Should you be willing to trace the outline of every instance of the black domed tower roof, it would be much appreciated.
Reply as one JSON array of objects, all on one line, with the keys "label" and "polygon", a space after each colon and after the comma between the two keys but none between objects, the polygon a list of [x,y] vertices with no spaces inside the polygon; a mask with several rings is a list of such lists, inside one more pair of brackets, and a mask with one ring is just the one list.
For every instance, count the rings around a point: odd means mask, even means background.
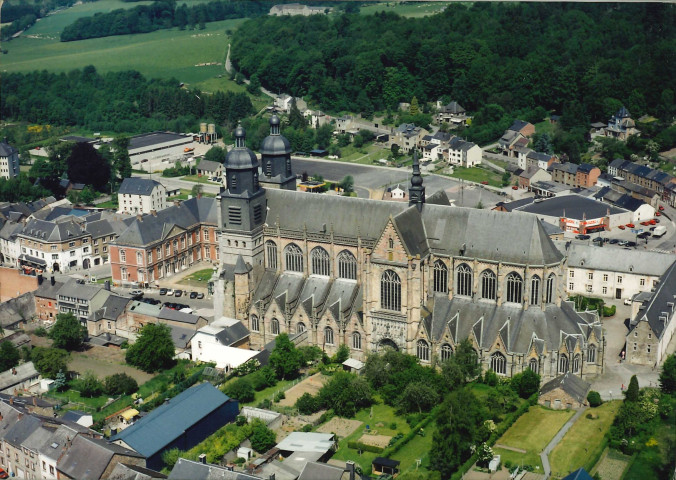
[{"label": "black domed tower roof", "polygon": [[235,141],[235,146],[226,156],[225,166],[226,170],[230,169],[237,170],[258,169],[259,163],[257,158],[253,151],[246,147],[246,132],[240,123],[234,131]]},{"label": "black domed tower roof", "polygon": [[296,190],[296,180],[291,167],[291,146],[289,141],[284,136],[280,134],[280,118],[274,113],[269,121],[270,125],[270,135],[263,140],[260,146],[262,170],[262,181],[267,187],[291,190]]},{"label": "black domed tower roof", "polygon": [[291,149],[290,142],[285,137],[280,134],[280,118],[275,114],[273,114],[270,120],[271,131],[269,136],[268,136],[262,141],[260,149],[261,155],[270,155],[274,156],[279,155],[286,155],[291,153]]}]

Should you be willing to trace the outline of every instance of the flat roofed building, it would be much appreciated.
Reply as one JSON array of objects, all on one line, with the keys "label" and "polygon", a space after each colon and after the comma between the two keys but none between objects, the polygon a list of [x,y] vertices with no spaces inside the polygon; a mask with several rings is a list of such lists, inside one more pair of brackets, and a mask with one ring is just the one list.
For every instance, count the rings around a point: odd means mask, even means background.
[{"label": "flat roofed building", "polygon": [[129,142],[128,151],[132,165],[138,165],[147,161],[151,162],[155,161],[175,161],[183,158],[186,148],[193,143],[193,136],[184,134],[169,132],[160,132],[159,131],[130,137]]}]

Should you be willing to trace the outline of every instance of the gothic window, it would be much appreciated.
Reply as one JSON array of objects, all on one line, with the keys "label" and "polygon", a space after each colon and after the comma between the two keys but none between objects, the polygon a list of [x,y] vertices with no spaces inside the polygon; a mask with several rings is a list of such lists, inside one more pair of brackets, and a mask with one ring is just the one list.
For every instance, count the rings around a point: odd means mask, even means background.
[{"label": "gothic window", "polygon": [[267,267],[271,269],[277,269],[277,245],[272,241],[266,241]]},{"label": "gothic window", "polygon": [[568,370],[568,359],[567,355],[563,354],[562,353],[559,357],[559,373],[566,373]]},{"label": "gothic window", "polygon": [[251,318],[251,330],[257,332],[259,331],[259,320],[257,316],[256,315],[252,315]]},{"label": "gothic window", "polygon": [[354,332],[352,335],[352,348],[356,350],[361,350],[361,334],[358,332]]},{"label": "gothic window", "polygon": [[400,278],[393,270],[386,270],[381,277],[381,308],[389,310],[400,311],[401,309],[401,283]]},{"label": "gothic window", "polygon": [[433,291],[439,293],[448,293],[448,269],[444,262],[438,259],[434,264],[433,271]]},{"label": "gothic window", "polygon": [[450,358],[452,354],[452,349],[451,345],[447,344],[443,344],[441,347],[441,358],[442,362],[450,359]]},{"label": "gothic window", "polygon": [[472,294],[472,273],[470,268],[467,264],[463,264],[456,268],[456,295],[471,296]]},{"label": "gothic window", "polygon": [[540,279],[537,275],[532,277],[531,282],[531,292],[530,305],[540,305]]},{"label": "gothic window", "polygon": [[286,270],[289,271],[299,272],[303,272],[303,252],[297,245],[293,244],[289,244],[285,249]]},{"label": "gothic window", "polygon": [[273,335],[279,335],[280,331],[280,326],[279,321],[275,318],[273,318],[271,322],[271,331]]},{"label": "gothic window", "polygon": [[572,372],[574,373],[578,373],[580,368],[581,355],[577,354],[574,356],[573,363],[573,367]]},{"label": "gothic window", "polygon": [[316,247],[311,251],[312,273],[316,275],[329,276],[330,274],[330,260],[328,252],[324,249],[320,247]]},{"label": "gothic window", "polygon": [[324,330],[324,334],[325,344],[329,345],[333,345],[334,343],[334,334],[332,328],[328,327],[327,326]]},{"label": "gothic window", "polygon": [[342,278],[356,280],[357,278],[357,264],[356,259],[352,253],[346,250],[344,250],[339,253],[338,258],[338,262],[339,278]]},{"label": "gothic window", "polygon": [[306,329],[306,327],[304,323],[303,322],[299,322],[296,327],[296,333],[299,334],[305,331]]},{"label": "gothic window", "polygon": [[484,270],[481,275],[481,298],[492,300],[496,300],[497,294],[496,290],[497,282],[496,276],[494,272],[490,270]]},{"label": "gothic window", "polygon": [[506,375],[506,359],[504,355],[500,352],[496,352],[491,355],[490,364],[490,368],[497,374],[502,375]]},{"label": "gothic window", "polygon": [[595,363],[596,359],[596,346],[591,344],[588,348],[588,354],[587,359],[588,363]]},{"label": "gothic window", "polygon": [[535,373],[538,373],[538,363],[537,359],[533,358],[529,360],[529,369]]},{"label": "gothic window", "polygon": [[552,272],[547,278],[546,289],[545,299],[545,303],[553,303],[554,299],[555,283],[555,276]]},{"label": "gothic window", "polygon": [[429,346],[427,342],[423,340],[419,340],[417,343],[417,356],[420,360],[425,361],[429,361]]},{"label": "gothic window", "polygon": [[520,275],[515,272],[511,272],[507,277],[507,297],[505,301],[515,303],[521,303],[523,297],[522,293],[523,281]]},{"label": "gothic window", "polygon": [[388,240],[388,247],[391,249],[395,248],[394,247],[394,240],[390,237]]}]

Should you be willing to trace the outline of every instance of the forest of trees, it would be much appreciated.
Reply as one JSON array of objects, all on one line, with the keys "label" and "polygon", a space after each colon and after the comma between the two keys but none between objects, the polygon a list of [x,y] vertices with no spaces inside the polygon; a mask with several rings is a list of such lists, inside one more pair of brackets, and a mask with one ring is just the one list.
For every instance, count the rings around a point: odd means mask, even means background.
[{"label": "forest of trees", "polygon": [[[264,87],[298,96],[307,96],[326,110],[370,112],[394,108],[399,101],[409,102],[414,96],[421,102],[455,99],[471,112],[492,104],[509,113],[534,110],[538,106],[561,114],[568,106],[570,121],[607,120],[608,104],[616,100],[625,104],[635,118],[647,112],[656,115],[673,114],[673,79],[676,74],[676,6],[668,4],[613,4],[477,2],[473,4],[452,4],[442,14],[421,18],[404,18],[392,13],[365,15],[263,17],[249,20],[238,29],[233,40],[232,56],[235,67],[249,77],[257,75]],[[501,115],[499,109],[485,115]]]},{"label": "forest of trees", "polygon": [[[20,0],[16,2],[3,1],[0,11],[0,15],[2,22],[7,25],[2,27],[0,34],[3,41],[9,40],[15,34],[33,25],[38,18],[42,18],[49,12],[58,8],[71,7],[77,0],[48,0],[32,3],[25,0]],[[84,3],[92,2],[97,0],[84,0]]]},{"label": "forest of trees", "polygon": [[136,133],[158,130],[189,131],[197,128],[199,121],[210,121],[221,126],[231,126],[237,121],[253,113],[253,107],[247,93],[217,92],[212,95],[204,94],[198,90],[181,89],[177,80],[148,80],[136,71],[112,72],[100,75],[92,65],[83,69],[59,74],[43,71],[24,74],[18,73],[5,73],[0,89],[0,114],[3,119],[43,124],[80,126],[93,131],[106,131]]},{"label": "forest of trees", "polygon": [[175,0],[158,0],[149,5],[141,5],[128,9],[117,9],[109,13],[98,13],[92,16],[79,18],[74,22],[63,29],[60,39],[64,42],[117,35],[122,35],[138,33],[146,33],[160,29],[178,27],[183,30],[187,27],[193,29],[197,26],[201,29],[205,28],[205,23],[235,18],[254,17],[267,14],[273,2],[216,0],[188,7],[185,3],[177,8]]}]

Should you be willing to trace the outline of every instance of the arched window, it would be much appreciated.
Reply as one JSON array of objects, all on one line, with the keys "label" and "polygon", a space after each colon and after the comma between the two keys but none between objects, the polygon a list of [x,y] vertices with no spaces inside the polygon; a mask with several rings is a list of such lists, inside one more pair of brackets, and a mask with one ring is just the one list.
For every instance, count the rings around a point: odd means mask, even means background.
[{"label": "arched window", "polygon": [[284,250],[285,254],[286,268],[287,271],[299,272],[303,272],[303,254],[301,249],[296,245],[292,243],[286,246]]},{"label": "arched window", "polygon": [[433,291],[439,293],[448,293],[448,269],[444,262],[438,259],[434,264],[433,269]]},{"label": "arched window", "polygon": [[540,277],[536,275],[531,278],[531,286],[530,305],[540,305]]},{"label": "arched window", "polygon": [[538,360],[534,358],[531,358],[529,362],[529,369],[535,373],[538,373]]},{"label": "arched window", "polygon": [[490,368],[497,374],[502,375],[506,375],[506,359],[504,355],[500,352],[496,352],[491,355],[490,364]]},{"label": "arched window", "polygon": [[361,345],[361,334],[358,332],[354,332],[352,335],[352,348],[356,350],[361,350],[362,346]]},{"label": "arched window", "polygon": [[394,240],[390,237],[388,240],[388,245],[389,249],[393,249],[394,247]]},{"label": "arched window", "polygon": [[444,343],[441,347],[441,358],[442,362],[450,359],[450,358],[452,354],[452,349],[451,345]]},{"label": "arched window", "polygon": [[459,265],[456,270],[456,295],[471,296],[472,292],[472,272],[469,266],[465,264]]},{"label": "arched window", "polygon": [[581,357],[580,354],[576,354],[574,357],[573,362],[573,367],[572,372],[574,373],[578,373],[580,368]]},{"label": "arched window", "polygon": [[596,359],[596,346],[592,344],[593,345],[589,345],[588,350],[588,354],[587,359],[588,363],[595,363]]},{"label": "arched window", "polygon": [[315,247],[311,252],[312,274],[326,276],[330,276],[330,260],[328,252],[324,249],[320,247]]},{"label": "arched window", "polygon": [[352,253],[346,250],[344,250],[339,253],[338,258],[338,277],[341,278],[355,280],[357,279],[357,264],[356,259]]},{"label": "arched window", "polygon": [[481,275],[481,298],[492,300],[496,300],[497,296],[497,280],[496,275],[493,271],[489,270],[484,270]]},{"label": "arched window", "polygon": [[267,241],[266,243],[267,267],[271,269],[277,269],[277,244],[272,241]]},{"label": "arched window", "polygon": [[559,357],[559,373],[566,373],[568,370],[569,363],[567,355],[563,354],[562,353]]},{"label": "arched window", "polygon": [[389,310],[400,311],[401,309],[401,283],[400,278],[393,270],[386,270],[381,277],[381,308]]},{"label": "arched window", "polygon": [[523,298],[522,292],[523,282],[522,277],[515,272],[513,272],[507,275],[507,297],[505,301],[515,303],[521,303]]},{"label": "arched window", "polygon": [[429,361],[429,346],[427,342],[423,340],[419,340],[417,343],[417,357],[422,361]]},{"label": "arched window", "polygon": [[296,333],[298,334],[304,332],[306,329],[306,327],[304,323],[303,322],[299,322],[296,326]]},{"label": "arched window", "polygon": [[280,332],[280,326],[279,321],[275,318],[273,318],[271,322],[271,331],[273,335],[278,335]]},{"label": "arched window", "polygon": [[259,320],[257,316],[256,315],[252,315],[251,318],[251,330],[257,332],[259,331]]},{"label": "arched window", "polygon": [[325,344],[329,345],[333,345],[334,343],[334,337],[332,328],[328,327],[327,326],[324,330],[324,334]]},{"label": "arched window", "polygon": [[546,288],[545,299],[545,303],[554,303],[555,281],[555,274],[553,273],[547,277]]}]

